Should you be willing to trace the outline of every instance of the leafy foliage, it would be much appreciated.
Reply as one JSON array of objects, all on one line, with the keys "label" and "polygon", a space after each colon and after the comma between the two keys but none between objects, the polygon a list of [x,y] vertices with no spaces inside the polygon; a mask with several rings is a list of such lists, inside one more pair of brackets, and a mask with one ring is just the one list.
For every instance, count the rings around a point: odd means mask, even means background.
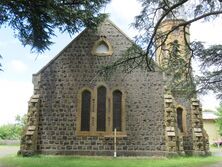
[{"label": "leafy foliage", "polygon": [[7,140],[20,139],[21,135],[26,124],[26,115],[25,115],[22,117],[18,115],[16,117],[16,123],[14,124],[8,124],[0,126],[0,139]]},{"label": "leafy foliage", "polygon": [[217,123],[219,127],[219,133],[222,137],[222,103],[219,108],[217,110],[218,116]]},{"label": "leafy foliage", "polygon": [[[98,73],[106,78],[110,77],[112,73],[113,74],[118,69],[122,70],[125,73],[130,73],[134,70],[138,68],[143,68],[145,67],[144,52],[138,45],[134,44],[126,50],[117,61],[114,61],[113,63],[106,65],[102,66],[102,67]],[[153,63],[152,68],[154,68],[154,64]]]},{"label": "leafy foliage", "polygon": [[[142,7],[141,13],[135,17],[134,27],[140,31],[139,35],[135,37],[136,43],[141,46],[144,52],[139,58],[145,60],[147,69],[151,71],[155,70],[152,62],[160,48],[162,53],[165,51],[163,46],[165,45],[168,38],[176,29],[182,29],[184,34],[185,48],[188,57],[185,59],[181,58],[181,48],[177,43],[173,43],[174,46],[167,50],[168,66],[162,67],[169,79],[168,84],[171,90],[182,90],[189,95],[193,92],[193,96],[196,96],[196,89],[195,84],[197,84],[197,88],[200,88],[201,92],[212,90],[218,94],[218,97],[222,99],[221,84],[222,86],[221,53],[221,46],[217,45],[206,48],[200,42],[196,41],[192,43],[189,42],[187,27],[194,22],[203,19],[206,21],[211,21],[219,15],[222,14],[222,0],[198,0],[194,1],[190,0],[140,0]],[[171,19],[178,20],[182,18],[185,20],[174,26],[169,30],[165,32],[160,32],[158,31],[164,20]],[[195,58],[202,62],[201,67],[203,72],[203,76],[192,76],[192,72],[191,61]],[[124,62],[129,63],[126,59]],[[145,64],[141,61],[141,65]]]},{"label": "leafy foliage", "polygon": [[22,115],[24,116],[17,115],[15,119],[16,123],[16,125],[18,125],[23,128],[25,128],[27,124],[27,114]]},{"label": "leafy foliage", "polygon": [[[153,0],[141,0],[143,9],[140,14],[135,19],[134,27],[144,32],[136,38],[145,43],[146,57],[152,59],[155,57],[157,49],[162,47],[164,45],[170,34],[174,32],[178,28],[182,27],[184,32],[184,40],[187,47],[187,55],[191,55],[186,60],[179,58],[181,53],[181,49],[174,44],[175,49],[169,50],[167,58],[169,59],[167,68],[164,69],[165,72],[171,74],[171,78],[170,81],[171,85],[171,89],[180,89],[187,88],[188,94],[196,92],[195,83],[201,92],[212,90],[219,96],[217,97],[222,99],[222,73],[221,64],[222,66],[221,46],[217,45],[206,48],[204,46],[201,42],[196,42],[190,43],[187,37],[186,27],[195,22],[201,19],[205,19],[206,21],[210,21],[222,13],[222,5],[221,1],[209,0],[199,0],[195,1],[187,0],[163,0],[159,1]],[[175,26],[170,30],[162,34],[159,33],[158,30],[164,20],[169,19],[182,19],[180,18],[187,19]],[[195,77],[194,81],[192,74],[192,69],[191,64],[192,58],[198,59],[201,63],[202,75]],[[159,43],[157,42],[161,39],[163,42]],[[185,78],[187,80],[182,80]]]},{"label": "leafy foliage", "polygon": [[8,125],[4,125],[0,126],[0,139],[4,139],[3,140],[5,139],[9,140],[16,139],[20,139],[21,129],[21,127],[15,124],[6,124]]},{"label": "leafy foliage", "polygon": [[202,63],[200,64],[201,70],[201,75],[197,76],[196,79],[199,86],[199,89],[200,91],[205,93],[207,91],[205,90],[210,90],[216,94],[218,98],[222,99],[222,45],[217,45],[209,46],[208,48],[204,48],[206,47],[201,43],[200,42],[196,43],[194,54],[195,58],[200,62]]},{"label": "leafy foliage", "polygon": [[0,25],[6,24],[8,26],[14,29],[16,35],[24,46],[29,45],[33,48],[31,49],[38,52],[42,52],[46,50],[52,44],[51,37],[55,35],[54,31],[56,27],[62,32],[67,32],[71,35],[79,31],[83,27],[95,27],[100,21],[104,19],[105,15],[99,13],[101,8],[111,0],[47,0],[0,0]]},{"label": "leafy foliage", "polygon": [[[178,42],[177,40],[173,41],[174,42],[169,43],[171,49],[166,50],[166,52],[167,56],[162,60],[165,62],[162,67],[162,69],[165,73],[166,77],[167,75],[165,86],[166,84],[166,88],[176,93],[181,93],[185,95],[190,98],[191,97],[193,96],[196,91],[195,89],[196,89],[193,79],[193,76],[189,74],[191,74],[191,72],[189,66],[189,62],[187,62],[187,58],[183,56],[181,56],[181,46]],[[188,55],[189,55],[189,53],[185,54]]]}]

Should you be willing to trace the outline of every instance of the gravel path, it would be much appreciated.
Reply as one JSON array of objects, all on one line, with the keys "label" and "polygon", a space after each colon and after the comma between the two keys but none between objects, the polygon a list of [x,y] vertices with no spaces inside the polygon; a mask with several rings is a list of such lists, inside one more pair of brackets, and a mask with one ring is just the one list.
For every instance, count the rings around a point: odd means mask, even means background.
[{"label": "gravel path", "polygon": [[18,151],[19,150],[19,146],[0,146],[0,158],[11,154],[16,154]]},{"label": "gravel path", "polygon": [[[218,156],[222,157],[222,150],[219,151],[215,152],[212,153],[213,156]],[[222,166],[221,165],[221,167],[222,167]]]},{"label": "gravel path", "polygon": [[[0,146],[0,158],[6,156],[13,154],[16,155],[19,149],[19,146]],[[2,166],[1,164],[1,160],[0,163],[0,167],[5,167],[7,166]]]},{"label": "gravel path", "polygon": [[208,166],[205,167],[222,167],[222,162]]},{"label": "gravel path", "polygon": [[[218,156],[221,157],[221,161],[222,159],[222,150],[220,147],[220,149],[212,152],[213,157],[214,156]],[[219,161],[219,163],[208,166],[203,166],[206,167],[222,167],[222,160],[220,163]]]}]

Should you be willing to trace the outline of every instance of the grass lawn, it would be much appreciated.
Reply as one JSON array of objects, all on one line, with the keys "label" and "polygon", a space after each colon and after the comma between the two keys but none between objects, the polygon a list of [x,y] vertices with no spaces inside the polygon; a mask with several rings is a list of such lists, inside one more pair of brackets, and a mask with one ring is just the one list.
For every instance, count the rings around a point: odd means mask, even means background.
[{"label": "grass lawn", "polygon": [[12,156],[1,158],[0,157],[0,162],[3,166],[12,167],[179,167],[177,166],[186,167],[199,167],[203,165],[213,164],[214,163],[219,162],[221,157],[187,157],[169,158],[171,159],[163,158],[127,158],[114,158],[116,159],[109,157],[84,157],[62,156],[44,156],[40,155],[42,156],[37,156],[29,158],[20,157],[16,156]]}]

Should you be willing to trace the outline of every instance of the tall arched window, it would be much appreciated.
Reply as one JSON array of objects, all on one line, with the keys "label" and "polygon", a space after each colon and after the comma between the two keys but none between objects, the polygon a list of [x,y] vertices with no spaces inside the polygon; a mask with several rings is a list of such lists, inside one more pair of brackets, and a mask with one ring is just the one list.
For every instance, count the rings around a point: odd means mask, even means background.
[{"label": "tall arched window", "polygon": [[179,107],[178,109],[177,107],[177,125],[181,133],[182,132],[184,131],[183,126],[183,109]]},{"label": "tall arched window", "polygon": [[115,88],[110,90],[109,87],[104,84],[99,84],[100,86],[95,86],[93,91],[90,87],[83,87],[78,93],[77,99],[78,101],[77,109],[76,124],[76,131],[78,136],[103,136],[101,135],[108,136],[113,136],[113,131],[115,128],[118,132],[118,135],[126,136],[126,122],[125,99],[125,93],[119,88]]},{"label": "tall arched window", "polygon": [[106,100],[107,92],[105,87],[104,86],[100,86],[97,90],[97,131],[105,131],[106,129]]},{"label": "tall arched window", "polygon": [[122,130],[121,126],[122,110],[122,92],[118,90],[115,90],[113,93],[113,131],[116,128],[117,131],[121,131]]},{"label": "tall arched window", "polygon": [[82,93],[82,97],[81,112],[81,131],[89,131],[90,129],[90,113],[91,107],[90,109],[91,103],[91,95],[90,91],[86,90],[85,89]]}]

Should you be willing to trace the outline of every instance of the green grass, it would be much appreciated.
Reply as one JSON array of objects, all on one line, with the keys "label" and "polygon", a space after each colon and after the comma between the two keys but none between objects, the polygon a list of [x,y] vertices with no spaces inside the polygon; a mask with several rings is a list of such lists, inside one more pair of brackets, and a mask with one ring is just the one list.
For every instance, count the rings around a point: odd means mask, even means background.
[{"label": "green grass", "polygon": [[83,157],[61,156],[38,156],[26,158],[22,157],[14,156],[9,156],[11,157],[0,158],[0,164],[4,165],[8,167],[179,167],[177,166],[186,167],[199,167],[203,165],[213,164],[214,163],[219,162],[220,158],[218,157],[187,157],[169,158],[171,159],[163,158],[150,158],[144,159],[146,158],[118,158],[114,159],[110,157]]}]

